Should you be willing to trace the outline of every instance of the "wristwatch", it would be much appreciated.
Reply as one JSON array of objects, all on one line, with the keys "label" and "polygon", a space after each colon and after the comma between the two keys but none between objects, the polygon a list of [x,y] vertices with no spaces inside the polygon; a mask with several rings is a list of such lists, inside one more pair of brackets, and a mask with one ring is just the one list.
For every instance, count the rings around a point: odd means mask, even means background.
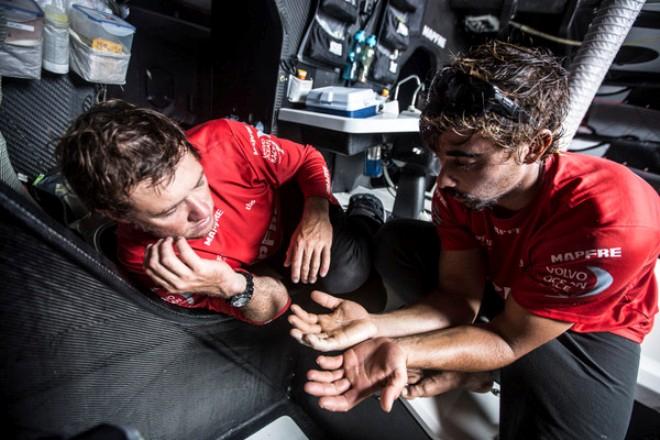
[{"label": "wristwatch", "polygon": [[246,280],[246,287],[244,291],[235,295],[228,299],[229,304],[233,307],[238,309],[245,307],[249,303],[252,298],[254,291],[254,286],[253,275],[249,272],[241,269],[237,269],[236,272],[244,276]]}]

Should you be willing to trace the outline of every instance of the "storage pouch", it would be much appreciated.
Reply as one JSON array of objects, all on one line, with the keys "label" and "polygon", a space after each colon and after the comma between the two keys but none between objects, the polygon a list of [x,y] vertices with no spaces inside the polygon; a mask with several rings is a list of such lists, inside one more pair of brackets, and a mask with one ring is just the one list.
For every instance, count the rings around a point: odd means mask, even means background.
[{"label": "storage pouch", "polygon": [[0,76],[33,79],[41,79],[42,49],[42,45],[41,41],[38,45],[22,46],[5,43],[0,43]]},{"label": "storage pouch", "polygon": [[374,80],[381,83],[392,84],[396,81],[399,73],[399,68],[398,59],[399,51],[391,51],[379,44],[376,47],[374,63],[372,67],[371,75]]},{"label": "storage pouch", "polygon": [[406,14],[400,12],[394,8],[388,5],[386,9],[381,27],[380,37],[380,41],[391,50],[405,51],[409,45],[409,30],[406,21]]},{"label": "storage pouch", "polygon": [[307,44],[307,55],[316,61],[335,67],[341,67],[346,63],[348,42],[345,33],[345,26],[341,23],[333,22],[329,20],[321,18],[317,15],[312,23]]},{"label": "storage pouch", "polygon": [[321,0],[321,8],[323,12],[341,21],[352,24],[357,20],[358,14],[358,0]]},{"label": "storage pouch", "polygon": [[114,53],[98,51],[85,44],[74,30],[70,30],[70,67],[80,76],[87,81],[97,83],[123,85],[126,81],[126,76],[130,59],[130,54],[122,53]]}]

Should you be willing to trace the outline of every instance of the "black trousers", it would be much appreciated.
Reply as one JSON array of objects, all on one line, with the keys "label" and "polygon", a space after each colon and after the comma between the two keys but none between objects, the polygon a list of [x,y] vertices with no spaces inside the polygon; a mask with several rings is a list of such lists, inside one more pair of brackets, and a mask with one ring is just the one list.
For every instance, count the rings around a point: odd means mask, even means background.
[{"label": "black trousers", "polygon": [[[500,374],[501,397],[500,408],[500,439],[624,439],[631,415],[640,354],[640,344],[611,333],[578,333],[569,331],[524,356],[512,364],[503,368]],[[375,238],[376,244],[375,267],[383,279],[384,284],[412,303],[437,285],[440,244],[434,226],[427,222],[412,220],[398,220],[386,224]],[[480,315],[493,317],[503,308],[503,301],[490,289],[486,289]]]},{"label": "black trousers", "polygon": [[[329,212],[331,222],[333,229],[333,239],[331,249],[331,261],[328,274],[322,278],[318,278],[316,283],[307,286],[337,295],[345,294],[355,291],[365,283],[370,276],[373,265],[373,238],[380,225],[366,218],[359,216],[348,216],[340,206],[331,204]],[[282,277],[284,283],[290,291],[305,285],[299,284],[293,284],[290,280],[290,268],[284,268],[283,264],[291,238],[302,217],[304,203],[304,199],[298,188],[293,185],[286,185],[280,189],[279,193],[283,230],[283,241],[277,253],[263,263],[276,270]]]}]

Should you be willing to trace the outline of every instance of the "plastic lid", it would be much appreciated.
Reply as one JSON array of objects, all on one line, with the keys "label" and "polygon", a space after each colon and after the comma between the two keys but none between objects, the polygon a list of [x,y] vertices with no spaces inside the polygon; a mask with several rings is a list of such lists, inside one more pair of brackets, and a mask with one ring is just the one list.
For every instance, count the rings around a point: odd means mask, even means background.
[{"label": "plastic lid", "polygon": [[125,36],[133,34],[135,31],[135,27],[116,16],[105,12],[85,7],[78,4],[76,4],[71,7],[83,14],[90,20],[95,22],[108,32],[117,36]]},{"label": "plastic lid", "polygon": [[389,97],[390,93],[389,89],[386,87],[385,87],[381,90],[380,95],[383,97]]},{"label": "plastic lid", "polygon": [[307,76],[307,71],[299,68],[298,70],[297,68],[297,75],[296,75],[298,79],[305,80]]},{"label": "plastic lid", "polygon": [[28,20],[44,16],[43,12],[37,3],[33,0],[20,0],[14,1],[0,0],[0,7],[6,10],[8,15],[7,19],[18,19]]}]

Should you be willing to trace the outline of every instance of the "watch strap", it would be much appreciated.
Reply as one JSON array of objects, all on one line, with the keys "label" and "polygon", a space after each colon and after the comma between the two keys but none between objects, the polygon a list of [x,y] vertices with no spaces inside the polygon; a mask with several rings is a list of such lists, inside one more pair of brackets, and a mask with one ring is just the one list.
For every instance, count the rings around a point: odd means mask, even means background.
[{"label": "watch strap", "polygon": [[246,281],[246,287],[244,291],[235,295],[228,299],[230,305],[235,308],[242,308],[246,306],[250,301],[254,293],[254,285],[253,274],[247,271],[241,269],[237,269],[234,271],[245,277]]}]

